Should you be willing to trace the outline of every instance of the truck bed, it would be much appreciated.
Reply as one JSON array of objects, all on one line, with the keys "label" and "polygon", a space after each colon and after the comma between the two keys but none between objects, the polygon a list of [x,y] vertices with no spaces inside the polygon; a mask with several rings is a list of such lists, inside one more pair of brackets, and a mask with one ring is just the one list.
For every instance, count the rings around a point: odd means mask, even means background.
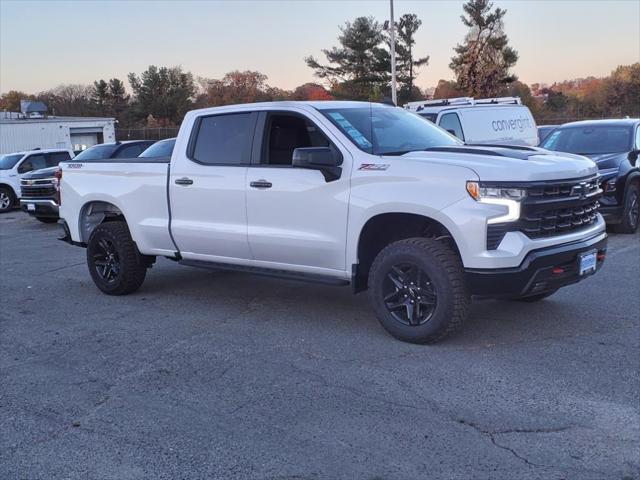
[{"label": "truck bed", "polygon": [[100,215],[102,208],[121,212],[127,219],[132,234],[139,244],[141,250],[166,255],[174,251],[169,231],[169,210],[168,189],[169,157],[154,158],[112,159],[102,161],[66,162],[60,164],[62,169],[60,217],[67,221],[72,239],[77,242],[85,243],[89,240],[84,224],[89,215]]}]

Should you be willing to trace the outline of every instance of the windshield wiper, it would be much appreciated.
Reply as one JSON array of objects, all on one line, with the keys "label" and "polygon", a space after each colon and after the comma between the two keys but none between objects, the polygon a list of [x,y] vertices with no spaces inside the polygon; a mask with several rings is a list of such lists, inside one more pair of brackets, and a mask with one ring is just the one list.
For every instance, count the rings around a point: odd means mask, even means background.
[{"label": "windshield wiper", "polygon": [[378,153],[378,155],[385,156],[400,156],[411,152],[416,150],[403,150],[405,151],[400,151],[382,152]]}]

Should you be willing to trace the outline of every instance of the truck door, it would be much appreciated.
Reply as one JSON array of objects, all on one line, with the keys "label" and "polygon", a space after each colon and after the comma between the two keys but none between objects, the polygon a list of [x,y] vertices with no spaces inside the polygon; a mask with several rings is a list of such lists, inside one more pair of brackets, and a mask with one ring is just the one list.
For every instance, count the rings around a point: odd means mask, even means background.
[{"label": "truck door", "polygon": [[196,119],[188,147],[177,150],[172,162],[169,182],[171,221],[171,231],[175,242],[183,258],[199,260],[228,262],[232,259],[250,259],[247,234],[246,197],[246,176],[257,117],[257,113],[243,112],[203,116]]},{"label": "truck door", "polygon": [[288,111],[270,111],[260,113],[252,157],[252,164],[248,170],[246,183],[249,244],[255,260],[262,266],[276,268],[280,265],[290,267],[298,266],[301,271],[332,274],[329,270],[344,272],[345,266],[346,233],[349,196],[349,182],[351,159],[346,149],[340,149],[344,157],[341,178],[327,182],[321,171],[292,167],[292,156],[294,148],[337,146],[315,121],[305,114]]}]

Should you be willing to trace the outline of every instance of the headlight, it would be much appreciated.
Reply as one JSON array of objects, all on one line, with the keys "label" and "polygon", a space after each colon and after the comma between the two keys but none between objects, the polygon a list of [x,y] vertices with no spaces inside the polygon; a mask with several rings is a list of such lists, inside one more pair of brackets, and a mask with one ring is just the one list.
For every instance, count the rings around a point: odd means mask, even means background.
[{"label": "headlight", "polygon": [[507,207],[507,214],[491,218],[486,223],[491,224],[516,221],[520,218],[520,200],[526,196],[526,191],[520,188],[502,187],[487,187],[477,182],[469,181],[466,185],[467,191],[473,199],[481,203],[504,206]]},{"label": "headlight", "polygon": [[602,182],[601,186],[602,190],[606,193],[611,193],[616,191],[616,189],[617,177],[614,177]]}]

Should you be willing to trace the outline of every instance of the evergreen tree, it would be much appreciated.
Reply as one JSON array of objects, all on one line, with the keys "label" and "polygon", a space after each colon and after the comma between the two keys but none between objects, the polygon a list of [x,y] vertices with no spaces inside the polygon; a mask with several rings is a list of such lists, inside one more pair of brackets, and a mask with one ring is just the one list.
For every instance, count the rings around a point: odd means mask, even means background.
[{"label": "evergreen tree", "polygon": [[463,44],[459,44],[455,48],[456,55],[451,59],[450,67],[456,74],[458,87],[468,95],[478,97],[496,97],[506,84],[513,82],[517,79],[510,71],[518,59],[518,54],[514,49],[508,46],[508,39],[505,33],[503,19],[507,11],[499,8],[493,9],[493,4],[488,0],[470,0],[462,6],[466,15],[461,16],[462,21],[469,29]]},{"label": "evergreen tree", "polygon": [[396,60],[397,80],[400,85],[398,95],[400,104],[413,100],[421,98],[422,94],[415,85],[416,71],[419,67],[428,65],[430,57],[426,56],[418,58],[414,58],[415,34],[421,26],[422,22],[415,14],[403,14],[396,24]]},{"label": "evergreen tree", "polygon": [[134,96],[134,100],[132,105],[134,117],[138,120],[144,120],[150,114],[160,122],[169,125],[179,124],[187,111],[192,107],[196,89],[194,78],[190,72],[183,72],[181,67],[159,67],[152,65],[140,75],[130,73],[128,77]]},{"label": "evergreen tree", "polygon": [[358,17],[352,22],[347,22],[341,27],[338,39],[340,46],[322,51],[328,61],[328,65],[322,65],[312,56],[305,58],[307,65],[315,71],[315,75],[328,81],[332,86],[332,93],[339,97],[364,100],[379,96],[382,89],[386,89],[390,80],[388,57],[388,52],[382,47],[384,37],[381,25],[371,17]]}]

